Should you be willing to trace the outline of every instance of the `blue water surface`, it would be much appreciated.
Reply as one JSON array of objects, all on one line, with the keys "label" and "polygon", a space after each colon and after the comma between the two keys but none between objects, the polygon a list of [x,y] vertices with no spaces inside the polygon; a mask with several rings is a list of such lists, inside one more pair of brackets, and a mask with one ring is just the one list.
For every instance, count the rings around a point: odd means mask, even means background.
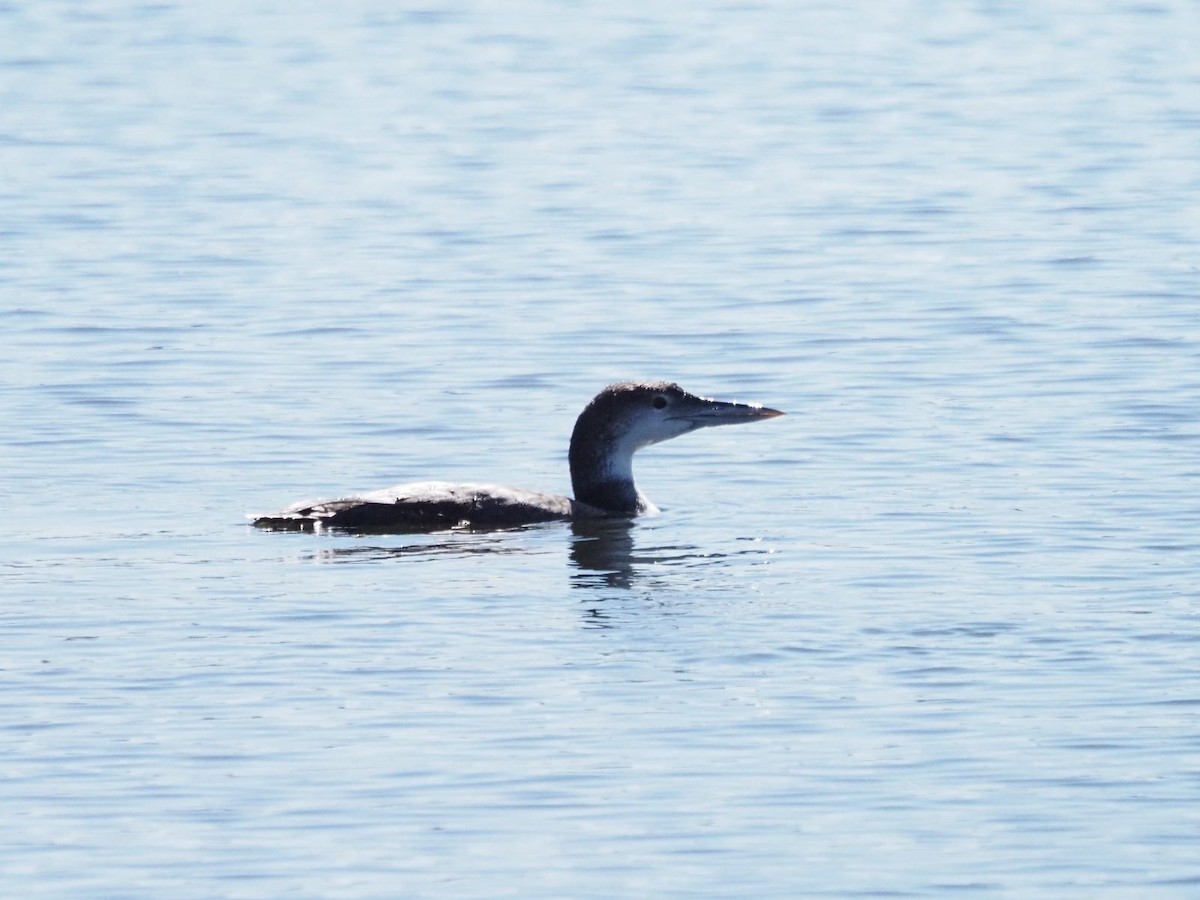
[{"label": "blue water surface", "polygon": [[[1200,13],[1191,3],[560,3],[452,4],[37,3],[0,5],[0,497],[7,524],[0,550],[0,874],[6,895],[26,897],[553,897],[1194,896],[1200,889],[1200,213]],[[247,528],[245,514],[415,479],[489,480],[566,493],[566,441],[579,408],[606,382],[665,377],[701,394],[769,403],[788,418],[689,436],[638,455],[638,483],[664,512],[635,523],[409,536],[281,535]]]}]

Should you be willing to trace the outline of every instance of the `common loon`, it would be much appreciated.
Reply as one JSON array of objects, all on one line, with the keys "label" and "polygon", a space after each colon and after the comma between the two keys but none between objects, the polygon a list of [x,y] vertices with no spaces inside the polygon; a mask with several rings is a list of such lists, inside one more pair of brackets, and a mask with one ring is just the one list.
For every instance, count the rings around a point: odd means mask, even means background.
[{"label": "common loon", "polygon": [[574,498],[488,484],[410,483],[343,499],[294,504],[275,514],[254,518],[254,526],[278,530],[320,530],[325,528],[374,533],[428,531],[455,527],[502,528],[548,521],[632,516],[658,511],[633,483],[632,458],[637,449],[706,427],[744,423],[780,416],[785,413],[759,405],[720,401],[696,396],[672,382],[624,382],[609,385],[593,398],[578,417],[570,442],[569,459]]}]

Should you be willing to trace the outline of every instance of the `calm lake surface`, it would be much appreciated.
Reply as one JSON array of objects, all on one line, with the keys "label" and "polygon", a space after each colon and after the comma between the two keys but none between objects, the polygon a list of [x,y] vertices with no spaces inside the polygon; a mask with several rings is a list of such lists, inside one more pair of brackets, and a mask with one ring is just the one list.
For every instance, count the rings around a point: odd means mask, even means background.
[{"label": "calm lake surface", "polygon": [[[0,7],[0,496],[8,525],[0,550],[0,878],[9,897],[550,897],[1197,896],[1200,880],[1200,9],[1189,3],[529,3],[499,4],[17,3]],[[788,418],[689,436],[638,456],[639,484],[664,512],[628,525],[366,538],[260,533],[243,514],[417,479],[486,480],[566,493],[566,443],[577,412],[608,381],[666,377],[700,393],[779,406]]]}]

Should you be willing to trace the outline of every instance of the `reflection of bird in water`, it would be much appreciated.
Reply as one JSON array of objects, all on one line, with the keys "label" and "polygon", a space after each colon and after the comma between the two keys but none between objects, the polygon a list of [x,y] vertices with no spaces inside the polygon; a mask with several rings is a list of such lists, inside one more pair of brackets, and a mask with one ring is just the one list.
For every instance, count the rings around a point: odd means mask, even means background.
[{"label": "reflection of bird in water", "polygon": [[632,521],[628,519],[595,518],[575,520],[571,526],[574,537],[571,549],[571,560],[578,571],[572,575],[572,584],[576,587],[616,587],[628,589],[634,580],[634,546]]},{"label": "reflection of bird in water", "polygon": [[604,517],[628,517],[657,510],[634,485],[631,458],[638,449],[705,427],[744,423],[779,416],[784,413],[759,405],[720,401],[694,396],[671,382],[622,382],[608,386],[593,399],[578,417],[571,439],[569,457],[574,498],[487,484],[453,484],[437,482],[407,484],[343,499],[295,504],[275,514],[255,518],[255,526],[283,530],[316,530],[330,528],[364,532],[429,531],[453,527],[502,528],[555,520],[579,521]]}]

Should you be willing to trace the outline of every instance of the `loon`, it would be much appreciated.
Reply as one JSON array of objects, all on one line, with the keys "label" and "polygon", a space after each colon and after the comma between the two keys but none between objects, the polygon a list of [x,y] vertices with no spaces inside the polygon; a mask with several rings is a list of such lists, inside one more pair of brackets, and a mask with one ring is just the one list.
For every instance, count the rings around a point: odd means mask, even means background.
[{"label": "loon", "polygon": [[342,499],[294,504],[277,513],[254,518],[253,525],[270,530],[319,531],[327,528],[372,533],[429,531],[456,528],[505,528],[550,521],[634,516],[658,511],[633,483],[632,458],[637,449],[707,427],[745,423],[785,415],[781,411],[755,404],[720,401],[693,395],[674,383],[625,381],[609,385],[596,395],[579,415],[570,441],[569,460],[574,498],[488,484],[410,483]]}]

